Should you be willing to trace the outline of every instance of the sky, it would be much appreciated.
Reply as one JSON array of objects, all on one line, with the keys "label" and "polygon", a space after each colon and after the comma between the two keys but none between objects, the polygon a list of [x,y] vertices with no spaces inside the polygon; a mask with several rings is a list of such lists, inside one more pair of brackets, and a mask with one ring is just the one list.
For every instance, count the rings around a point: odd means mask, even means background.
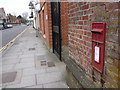
[{"label": "sky", "polygon": [[3,7],[5,11],[6,14],[10,13],[17,16],[20,15],[22,15],[23,12],[28,12],[29,16],[30,14],[29,5],[28,7],[30,0],[0,0],[0,8]]}]

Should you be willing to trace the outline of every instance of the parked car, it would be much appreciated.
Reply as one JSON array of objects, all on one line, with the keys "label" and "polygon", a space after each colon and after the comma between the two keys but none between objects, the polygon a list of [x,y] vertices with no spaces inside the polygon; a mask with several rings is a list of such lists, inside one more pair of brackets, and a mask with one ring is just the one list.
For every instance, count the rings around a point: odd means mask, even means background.
[{"label": "parked car", "polygon": [[25,25],[29,26],[32,24],[28,23]]},{"label": "parked car", "polygon": [[4,29],[8,28],[7,25],[7,23],[3,23],[2,22]]},{"label": "parked car", "polygon": [[7,23],[7,28],[12,28],[13,26],[14,25],[8,24]]},{"label": "parked car", "polygon": [[5,23],[0,23],[0,30],[7,29],[8,28],[12,28],[13,26],[13,25]]},{"label": "parked car", "polygon": [[1,22],[0,24],[0,30],[3,30],[4,28],[3,24]]}]

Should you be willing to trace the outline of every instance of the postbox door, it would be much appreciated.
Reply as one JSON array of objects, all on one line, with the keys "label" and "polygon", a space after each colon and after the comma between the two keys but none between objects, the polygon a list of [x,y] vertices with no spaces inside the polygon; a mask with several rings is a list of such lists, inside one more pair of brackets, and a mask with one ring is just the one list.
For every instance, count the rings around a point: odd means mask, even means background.
[{"label": "postbox door", "polygon": [[93,68],[94,68],[100,72],[101,74],[103,72],[104,64],[104,59],[105,45],[105,39],[106,25],[104,22],[93,22],[92,25],[92,31],[91,29],[92,33],[92,64]]}]

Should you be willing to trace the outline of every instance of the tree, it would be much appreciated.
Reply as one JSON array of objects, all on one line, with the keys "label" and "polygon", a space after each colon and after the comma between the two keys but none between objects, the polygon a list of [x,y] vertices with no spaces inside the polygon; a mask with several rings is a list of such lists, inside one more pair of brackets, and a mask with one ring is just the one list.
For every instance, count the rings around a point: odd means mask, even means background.
[{"label": "tree", "polygon": [[22,15],[23,18],[27,20],[28,16],[28,12],[23,12]]},{"label": "tree", "polygon": [[22,19],[22,16],[20,15],[16,18],[18,19]]},{"label": "tree", "polygon": [[20,23],[27,23],[28,21],[20,15],[16,18],[18,19],[22,22]]}]

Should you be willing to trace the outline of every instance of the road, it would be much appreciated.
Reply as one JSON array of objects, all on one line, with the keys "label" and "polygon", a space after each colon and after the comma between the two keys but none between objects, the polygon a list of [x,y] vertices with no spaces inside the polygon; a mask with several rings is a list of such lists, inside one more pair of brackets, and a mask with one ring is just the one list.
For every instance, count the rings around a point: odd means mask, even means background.
[{"label": "road", "polygon": [[[24,30],[26,30],[24,29],[28,26],[24,25],[19,25],[21,26],[13,26],[13,28],[11,28],[5,29],[0,31],[0,37],[3,37],[2,38],[2,42],[0,44],[2,43],[2,48],[4,46],[15,37]],[[2,35],[3,36],[1,36],[1,35]]]}]

